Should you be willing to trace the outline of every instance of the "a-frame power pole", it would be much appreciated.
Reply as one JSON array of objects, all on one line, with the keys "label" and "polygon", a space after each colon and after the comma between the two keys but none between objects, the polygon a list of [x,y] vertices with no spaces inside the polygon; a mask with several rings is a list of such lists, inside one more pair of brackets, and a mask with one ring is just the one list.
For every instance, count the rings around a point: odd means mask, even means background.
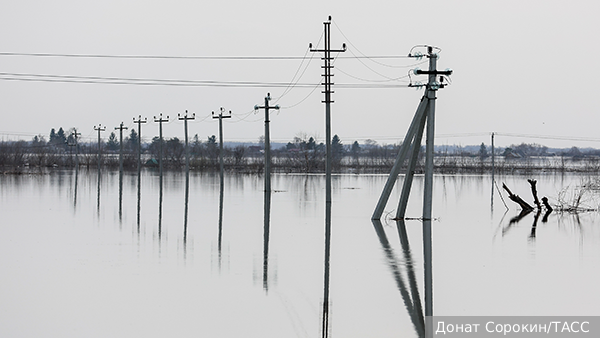
[{"label": "a-frame power pole", "polygon": [[[433,292],[432,259],[432,231],[431,226],[432,216],[432,204],[434,139],[435,133],[435,103],[437,90],[444,87],[443,76],[450,76],[453,70],[437,71],[437,63],[438,55],[433,52],[433,47],[428,47],[427,54],[429,61],[429,71],[423,71],[415,68],[415,75],[429,75],[425,93],[420,103],[399,151],[396,161],[388,178],[372,217],[373,220],[380,220],[392,190],[405,159],[410,155],[396,216],[397,219],[404,219],[416,164],[421,146],[421,139],[426,129],[426,153],[423,210],[423,245],[425,273],[424,279],[425,287],[425,316],[433,316]],[[441,75],[438,83],[437,75]]]}]

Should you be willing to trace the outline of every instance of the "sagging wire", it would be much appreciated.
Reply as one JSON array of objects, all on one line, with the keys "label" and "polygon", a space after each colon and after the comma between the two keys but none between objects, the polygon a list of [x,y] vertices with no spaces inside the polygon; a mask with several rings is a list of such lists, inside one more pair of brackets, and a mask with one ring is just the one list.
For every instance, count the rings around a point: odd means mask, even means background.
[{"label": "sagging wire", "polygon": [[[310,52],[310,48],[307,48],[303,57],[302,61],[296,71],[290,82],[290,84],[279,97],[275,97],[274,99],[274,103],[277,103],[280,99],[286,95],[297,85],[300,80],[304,75],[310,64],[314,58],[314,53],[311,53],[311,56],[303,71],[295,82],[294,81],[303,64],[306,59],[307,54]],[[318,44],[322,41],[324,34],[324,32],[322,32],[319,39],[317,43]]]},{"label": "sagging wire", "polygon": [[[358,49],[347,37],[343,32],[341,29],[333,19],[332,21],[340,33],[346,40],[351,45],[365,58],[370,60],[372,62],[388,68],[406,68],[411,66],[396,66],[383,63],[376,61],[372,58],[368,56]],[[359,60],[363,57],[354,56],[355,58]]]},{"label": "sagging wire", "polygon": [[409,75],[405,75],[395,78],[383,80],[371,80],[358,77],[350,74],[344,71],[338,67],[335,69],[346,75],[350,77],[361,81],[368,82],[380,83],[396,81],[409,77]]}]

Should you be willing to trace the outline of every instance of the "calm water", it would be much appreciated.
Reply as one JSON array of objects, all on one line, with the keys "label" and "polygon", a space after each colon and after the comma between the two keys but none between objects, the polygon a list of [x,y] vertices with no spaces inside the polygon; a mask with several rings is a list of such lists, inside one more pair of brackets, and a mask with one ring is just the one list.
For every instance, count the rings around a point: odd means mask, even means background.
[{"label": "calm water", "polygon": [[[414,220],[401,224],[388,220],[373,224],[370,218],[387,176],[334,175],[329,270],[326,264],[324,175],[274,175],[271,196],[264,194],[262,177],[226,174],[221,198],[219,175],[190,173],[187,202],[185,174],[168,173],[161,184],[155,172],[144,172],[139,182],[136,173],[125,173],[120,190],[119,173],[104,171],[99,182],[95,171],[70,172],[53,172],[41,175],[0,176],[0,206],[2,218],[0,244],[0,337],[322,337],[324,310],[328,313],[325,331],[332,337],[417,337],[414,314],[424,299],[422,222]],[[513,202],[504,197],[511,210],[507,211],[497,191],[492,195],[492,181],[490,176],[435,176],[433,215],[433,307],[435,315],[600,315],[600,217],[596,211],[577,215],[552,213],[544,223],[541,216],[533,229],[535,212],[511,224],[511,219],[519,213]],[[583,176],[542,176],[537,178],[539,195],[554,199],[562,188],[582,184]],[[526,176],[496,177],[527,201],[532,200]],[[415,177],[407,217],[420,217],[422,210],[422,177]],[[386,209],[392,216],[401,192],[398,184]],[[598,206],[592,194],[584,202]]]}]

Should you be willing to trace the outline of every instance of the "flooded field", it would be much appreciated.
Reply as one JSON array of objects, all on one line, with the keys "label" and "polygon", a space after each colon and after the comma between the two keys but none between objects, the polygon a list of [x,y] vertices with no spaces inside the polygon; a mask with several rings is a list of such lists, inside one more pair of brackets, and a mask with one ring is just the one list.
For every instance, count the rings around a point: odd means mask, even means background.
[{"label": "flooded field", "polygon": [[[401,183],[396,185],[381,224],[369,220],[387,177],[383,175],[334,175],[330,239],[326,241],[325,175],[272,175],[272,194],[264,194],[263,176],[226,174],[221,190],[219,174],[191,173],[186,185],[186,174],[169,172],[161,180],[156,172],[125,173],[121,180],[118,172],[102,172],[101,178],[93,171],[53,171],[37,175],[0,175],[0,211],[2,215],[0,245],[0,337],[321,337],[325,331],[332,337],[418,337],[414,314],[425,300],[422,225],[419,219],[398,223],[390,219],[399,199]],[[576,214],[553,212],[544,220],[533,212],[519,219],[517,206],[504,195],[504,203],[490,176],[436,175],[434,179],[433,230],[433,314],[448,316],[473,315],[600,315],[600,216],[597,211]],[[569,199],[588,176],[548,175],[544,176],[496,176],[499,188],[504,181],[513,192],[533,203],[527,178],[536,178],[540,197]],[[421,217],[423,176],[416,176],[406,216],[413,218]],[[580,202],[597,208],[597,191],[588,191]]]}]

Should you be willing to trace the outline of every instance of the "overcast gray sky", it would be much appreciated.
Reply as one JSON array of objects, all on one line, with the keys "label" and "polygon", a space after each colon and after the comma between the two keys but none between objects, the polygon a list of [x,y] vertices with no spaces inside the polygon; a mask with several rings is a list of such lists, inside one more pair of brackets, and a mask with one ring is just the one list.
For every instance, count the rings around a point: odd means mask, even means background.
[{"label": "overcast gray sky", "polygon": [[[380,88],[384,85],[407,85],[406,75],[419,61],[408,58],[382,59],[357,59],[352,56],[406,56],[414,45],[433,45],[442,48],[438,69],[453,68],[452,84],[438,93],[436,120],[436,144],[489,144],[491,132],[498,132],[497,145],[532,142],[553,146],[600,147],[596,97],[600,69],[596,60],[600,47],[596,41],[600,28],[600,1],[511,1],[323,1],[182,1],[76,0],[0,2],[0,52],[156,56],[225,56],[298,57],[287,60],[143,59],[0,56],[0,109],[2,116],[0,131],[4,139],[31,138],[36,134],[48,135],[51,128],[77,127],[85,137],[95,138],[94,126],[101,124],[112,130],[122,122],[133,128],[132,118],[141,115],[150,119],[161,112],[173,118],[186,110],[196,113],[196,121],[190,124],[190,135],[198,134],[203,139],[218,132],[218,123],[208,116],[222,106],[235,115],[224,123],[225,140],[255,142],[263,132],[264,113],[253,114],[253,105],[262,104],[267,91],[274,98],[272,102],[286,108],[272,115],[271,138],[285,143],[300,133],[324,139],[324,111],[322,87],[309,86],[320,82],[322,60],[308,52],[308,43],[318,44],[327,16],[332,15],[332,48],[340,48],[344,41],[349,47],[335,62],[331,133],[338,134],[345,144],[372,138],[381,143],[395,143],[401,140],[424,92],[406,88]],[[35,77],[13,74],[24,74],[135,79],[276,83],[300,82],[300,87],[231,87],[76,83],[29,81]],[[183,123],[174,121],[164,126],[165,136],[183,138]],[[148,122],[141,131],[146,139],[158,134],[158,124]],[[554,139],[521,137],[525,135],[549,136]],[[359,84],[361,88],[343,88],[343,84]],[[44,78],[65,81],[71,78]]]}]

